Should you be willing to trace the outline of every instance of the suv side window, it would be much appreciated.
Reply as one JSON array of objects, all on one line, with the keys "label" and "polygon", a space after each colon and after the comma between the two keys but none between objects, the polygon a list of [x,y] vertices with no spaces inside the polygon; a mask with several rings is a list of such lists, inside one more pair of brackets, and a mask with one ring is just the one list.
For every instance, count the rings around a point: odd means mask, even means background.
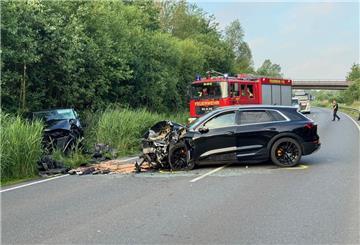
[{"label": "suv side window", "polygon": [[247,110],[245,111],[240,111],[239,114],[239,124],[248,124],[255,123],[270,122],[275,121],[272,117],[267,111],[263,110]]},{"label": "suv side window", "polygon": [[287,119],[277,111],[275,111],[269,110],[268,112],[271,116],[273,120],[271,121],[284,121]]},{"label": "suv side window", "polygon": [[204,126],[210,129],[220,128],[225,127],[232,126],[236,125],[235,120],[235,115],[236,115],[235,111],[230,111],[232,112],[227,112],[216,116],[211,119],[204,124]]}]

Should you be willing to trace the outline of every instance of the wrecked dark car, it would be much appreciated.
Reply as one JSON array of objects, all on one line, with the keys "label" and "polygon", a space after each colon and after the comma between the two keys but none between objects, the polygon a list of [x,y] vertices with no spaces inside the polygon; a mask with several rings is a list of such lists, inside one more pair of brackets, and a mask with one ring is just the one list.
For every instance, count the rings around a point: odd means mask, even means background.
[{"label": "wrecked dark car", "polygon": [[59,149],[65,153],[67,153],[74,149],[74,147],[82,141],[83,137],[83,129],[81,125],[80,120],[78,115],[74,109],[51,109],[53,110],[48,110],[33,112],[32,117],[34,119],[38,119],[43,121],[45,125],[43,142],[45,148],[48,152],[52,152],[55,149]]},{"label": "wrecked dark car", "polygon": [[[141,166],[145,161],[149,164],[151,168],[158,169],[162,168],[165,169],[179,170],[182,169],[189,169],[194,168],[187,162],[187,149],[184,144],[181,140],[188,130],[183,125],[170,121],[160,121],[154,125],[147,131],[143,137],[141,147],[142,145],[142,155],[139,157],[142,159],[140,163],[136,163],[135,166],[138,172],[142,171],[141,170]],[[172,161],[168,160],[170,155],[173,157]]]},{"label": "wrecked dark car", "polygon": [[160,122],[152,127],[147,134],[143,142],[143,155],[144,161],[153,163],[158,167],[167,167],[174,170],[190,170],[196,165],[207,164],[256,163],[270,160],[275,164],[282,167],[291,167],[298,164],[302,155],[309,155],[320,148],[319,137],[317,133],[317,125],[311,120],[299,113],[296,108],[283,106],[232,106],[215,109],[194,121],[186,128],[170,121]]}]

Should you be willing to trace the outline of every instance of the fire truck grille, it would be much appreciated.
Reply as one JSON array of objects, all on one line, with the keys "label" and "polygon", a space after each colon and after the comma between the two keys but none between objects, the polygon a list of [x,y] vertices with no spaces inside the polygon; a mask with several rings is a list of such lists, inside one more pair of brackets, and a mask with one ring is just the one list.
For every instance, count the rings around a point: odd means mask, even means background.
[{"label": "fire truck grille", "polygon": [[203,107],[199,106],[201,107],[195,107],[196,114],[198,115],[202,115],[208,112],[213,110],[214,109],[216,108],[214,106],[208,107]]}]

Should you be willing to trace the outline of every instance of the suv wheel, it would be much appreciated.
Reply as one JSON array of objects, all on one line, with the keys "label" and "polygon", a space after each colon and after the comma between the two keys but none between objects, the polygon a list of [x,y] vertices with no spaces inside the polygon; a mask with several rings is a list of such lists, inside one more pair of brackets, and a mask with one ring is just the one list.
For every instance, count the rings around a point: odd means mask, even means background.
[{"label": "suv wheel", "polygon": [[283,167],[292,167],[298,164],[300,160],[302,153],[301,147],[299,143],[295,140],[291,138],[282,138],[278,140],[273,144],[273,145],[270,153],[272,162],[277,165]]},{"label": "suv wheel", "polygon": [[193,169],[195,164],[194,164],[192,160],[190,163],[188,155],[188,150],[186,144],[183,142],[179,142],[169,148],[169,160],[170,168],[173,170],[189,170]]}]

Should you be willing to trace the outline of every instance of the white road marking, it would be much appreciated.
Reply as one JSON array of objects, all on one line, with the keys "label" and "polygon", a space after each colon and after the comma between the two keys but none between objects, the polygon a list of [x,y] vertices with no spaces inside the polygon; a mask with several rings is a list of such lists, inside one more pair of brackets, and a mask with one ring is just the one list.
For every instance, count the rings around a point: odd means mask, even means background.
[{"label": "white road marking", "polygon": [[219,171],[228,166],[228,164],[223,166],[222,166],[211,171],[200,176],[196,178],[191,180],[190,182],[193,183],[206,177],[207,176],[208,176],[214,173]]},{"label": "white road marking", "polygon": [[50,178],[45,179],[43,180],[37,181],[22,185],[2,190],[0,190],[0,194],[1,193],[17,189],[33,185],[49,181],[56,179],[62,178],[68,176],[69,176],[69,174],[65,174],[65,175],[58,176]]},{"label": "white road marking", "polygon": [[[1,193],[17,189],[33,185],[49,181],[61,178],[68,176],[69,176],[69,174],[65,174],[65,175],[58,176],[37,181],[22,185],[17,186],[10,188],[2,190],[0,190],[0,194]],[[120,162],[124,162],[132,160],[138,159],[138,157],[131,157],[133,158],[129,158],[118,161]]]},{"label": "white road marking", "polygon": [[350,116],[343,112],[341,112],[341,113],[350,119],[357,127],[360,132],[360,127],[358,123]]}]

